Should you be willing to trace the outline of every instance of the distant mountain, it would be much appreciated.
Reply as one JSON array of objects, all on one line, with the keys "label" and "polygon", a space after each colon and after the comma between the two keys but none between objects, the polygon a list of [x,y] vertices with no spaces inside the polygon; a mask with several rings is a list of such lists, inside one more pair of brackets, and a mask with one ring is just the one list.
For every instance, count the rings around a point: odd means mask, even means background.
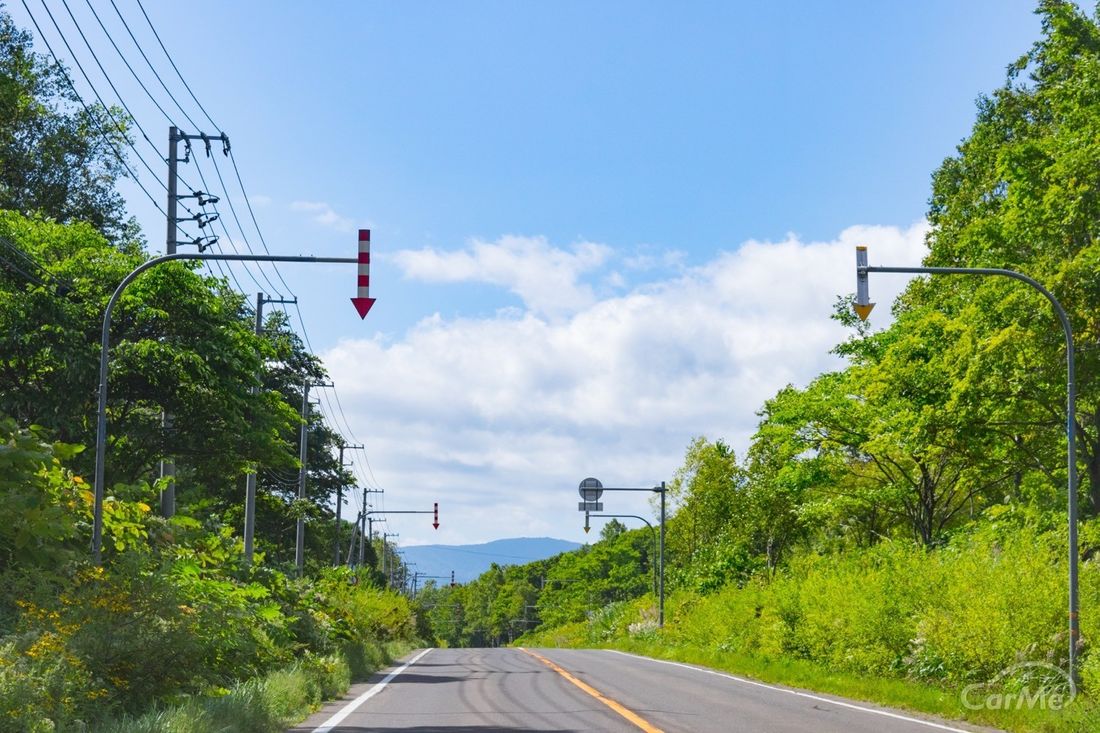
[{"label": "distant mountain", "polygon": [[502,565],[520,565],[552,556],[581,547],[578,543],[552,538],[511,538],[498,540],[482,544],[462,545],[425,545],[401,547],[400,551],[407,563],[416,563],[414,570],[422,575],[444,576],[447,580],[436,580],[437,584],[448,582],[453,569],[456,582],[463,583],[473,580],[490,568],[491,563]]}]

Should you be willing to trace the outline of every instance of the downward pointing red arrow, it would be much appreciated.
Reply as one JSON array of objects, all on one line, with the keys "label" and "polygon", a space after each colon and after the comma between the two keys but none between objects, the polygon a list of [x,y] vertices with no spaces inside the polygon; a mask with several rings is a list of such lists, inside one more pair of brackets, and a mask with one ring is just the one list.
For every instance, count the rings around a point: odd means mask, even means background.
[{"label": "downward pointing red arrow", "polygon": [[370,231],[365,229],[359,230],[358,247],[357,297],[350,298],[362,320],[364,319],[376,300],[369,297],[370,245]]},{"label": "downward pointing red arrow", "polygon": [[363,320],[377,299],[362,297],[355,297],[350,299],[361,318]]}]

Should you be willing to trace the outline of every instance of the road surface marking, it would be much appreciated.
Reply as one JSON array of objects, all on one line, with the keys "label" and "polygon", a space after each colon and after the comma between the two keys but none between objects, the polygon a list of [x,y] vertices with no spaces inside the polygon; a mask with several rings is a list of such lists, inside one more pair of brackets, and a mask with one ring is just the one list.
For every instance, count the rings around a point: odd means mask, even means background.
[{"label": "road surface marking", "polygon": [[654,726],[621,704],[605,696],[598,691],[574,676],[550,660],[536,653],[522,647],[518,649],[539,660],[586,693],[592,696],[647,733],[664,733],[661,729]]},{"label": "road surface marking", "polygon": [[432,650],[431,648],[423,651],[408,662],[387,675],[378,683],[350,702],[343,708],[332,716],[320,726],[314,729],[312,733],[328,733],[339,724],[358,707],[385,688],[389,682]]},{"label": "road surface marking", "polygon": [[750,685],[844,707],[872,714],[884,716],[954,733],[972,733],[972,732],[921,719],[877,709],[865,707],[799,691],[776,686],[693,665],[652,658],[611,649],[604,649],[606,651],[647,661],[674,666],[721,677],[745,684]]}]

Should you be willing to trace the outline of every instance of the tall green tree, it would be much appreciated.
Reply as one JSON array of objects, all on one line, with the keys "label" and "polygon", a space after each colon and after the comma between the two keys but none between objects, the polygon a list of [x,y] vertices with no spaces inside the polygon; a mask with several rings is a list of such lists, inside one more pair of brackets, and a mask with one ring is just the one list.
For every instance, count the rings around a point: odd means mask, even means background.
[{"label": "tall green tree", "polygon": [[[979,101],[977,119],[970,134],[933,175],[928,265],[1011,268],[1026,273],[1046,285],[1067,308],[1076,336],[1079,393],[1077,435],[1090,513],[1100,513],[1100,353],[1089,345],[1100,341],[1100,320],[1096,316],[1100,295],[1100,188],[1100,24],[1067,0],[1044,0],[1038,4],[1044,33],[1032,49],[1010,66],[1005,86]],[[972,330],[973,367],[953,384],[956,404],[999,434],[1011,451],[1019,486],[1042,477],[1054,485],[1066,485],[1061,432],[1065,414],[1065,350],[1062,333],[1049,306],[1038,293],[1019,283],[997,279],[959,277],[913,283],[898,305],[904,310],[932,308],[968,324]]]},{"label": "tall green tree", "polygon": [[10,16],[0,6],[0,208],[44,215],[63,223],[85,221],[116,243],[133,237],[137,226],[125,217],[124,202],[114,186],[118,178],[126,174],[124,151],[128,134],[121,110],[82,105],[68,82],[65,69],[33,51],[31,35],[15,26]]}]

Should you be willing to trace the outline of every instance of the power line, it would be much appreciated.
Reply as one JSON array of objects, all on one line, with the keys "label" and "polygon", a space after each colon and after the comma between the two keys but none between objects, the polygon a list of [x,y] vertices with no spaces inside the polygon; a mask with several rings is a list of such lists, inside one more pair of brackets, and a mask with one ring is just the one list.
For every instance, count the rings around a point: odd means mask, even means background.
[{"label": "power line", "polygon": [[[0,263],[20,275],[26,280],[43,288],[48,288],[47,279],[53,282],[58,293],[65,286],[61,283],[45,268],[20,247],[12,242],[4,236],[0,236]],[[9,253],[6,257],[5,250]]]},{"label": "power line", "polygon": [[[170,98],[187,120],[193,129],[199,129],[199,125],[197,125],[184,108],[178,102],[150,60],[125,19],[114,0],[110,0],[112,6],[134,44],[156,78]],[[154,35],[156,35],[156,30],[153,28]],[[142,12],[144,13],[144,8],[142,8]],[[148,17],[146,14],[146,18],[148,22]],[[150,21],[150,26],[152,29],[152,25]],[[157,37],[158,41],[160,40],[158,35]],[[164,48],[162,43],[161,45],[162,49]],[[171,63],[171,58],[169,55],[169,59]],[[216,128],[219,126],[215,125],[213,126]],[[175,68],[174,62],[172,67]],[[214,124],[212,120],[210,124]],[[193,93],[192,96],[194,98]]]},{"label": "power line", "polygon": [[[102,65],[72,13],[66,0],[62,0],[65,8],[68,13],[84,43],[108,84],[114,92],[125,111],[129,119],[138,129],[145,140],[156,152],[159,158],[160,153],[145,131],[131,111]],[[64,33],[46,4],[45,0],[41,0],[43,7],[46,11],[52,24],[68,51],[74,62],[104,110],[118,129],[123,130],[124,126],[114,115],[106,104],[95,85],[91,81],[68,41]],[[161,187],[167,191],[167,186],[153,169],[142,154],[137,149],[129,138],[124,136],[126,143]],[[39,28],[39,32],[54,58],[60,63]],[[34,17],[24,0],[23,5],[34,22]],[[185,204],[180,205],[189,213],[194,215],[193,211]],[[151,195],[146,192],[157,208],[164,213]],[[74,86],[73,91],[80,97]],[[184,180],[184,185],[190,187]],[[136,176],[132,176],[136,182]],[[210,269],[208,264],[207,269]]]},{"label": "power line", "polygon": [[[223,192],[229,205],[230,211],[247,249],[252,254],[253,250],[238,216],[236,209],[233,203],[233,197],[229,196],[228,188],[225,185],[223,177],[215,157],[213,159],[214,168]],[[280,299],[283,295],[270,279],[263,268],[258,266],[257,269],[271,288]],[[267,254],[270,254],[265,244],[264,249]],[[276,271],[277,275],[279,270],[272,265]],[[256,286],[260,287],[258,281]],[[283,285],[287,286],[284,280]],[[295,296],[291,292],[290,296]],[[230,148],[230,156],[232,152]]]},{"label": "power line", "polygon": [[[199,101],[179,70],[156,30],[144,8],[140,0],[136,1],[142,13],[165,55],[191,97],[210,123],[219,131],[222,129],[213,120]],[[192,120],[192,124],[197,130],[198,126]],[[111,0],[113,7],[115,4],[114,0]],[[117,13],[117,5],[115,8]]]},{"label": "power line", "polygon": [[[194,120],[187,112],[172,92],[159,73],[147,54],[115,2],[111,0],[112,6],[130,38],[152,73],[171,100],[192,126],[196,130],[198,127]],[[167,112],[142,81],[137,73],[116,44],[92,5],[90,0],[85,0],[92,12],[104,33],[130,72],[146,94],[161,113],[172,125],[176,124],[174,119]],[[213,161],[218,177],[222,187],[222,191],[229,205],[238,229],[241,234],[241,239],[250,253],[254,252],[236,213],[235,207],[222,178],[219,166],[218,168],[216,157]],[[191,91],[165,48],[158,35],[157,36],[158,41],[176,72],[187,87],[189,92]],[[272,290],[280,297],[283,297],[267,276],[262,266],[257,268]],[[252,268],[245,265],[244,268],[256,286],[262,290],[263,288],[252,273]],[[204,190],[211,191],[203,175],[196,156],[196,163]],[[232,278],[239,289],[243,290],[237,280],[232,266],[227,264],[226,266]],[[220,225],[227,239],[233,239],[223,221]],[[186,186],[190,187],[189,184],[180,177],[181,182]],[[220,220],[220,215],[215,204],[214,209]],[[219,262],[219,272],[223,271],[222,270]],[[149,22],[148,16],[146,15],[147,22]],[[153,28],[154,34],[156,34],[155,28]],[[193,92],[191,97],[195,98]],[[199,104],[197,98],[195,103]],[[210,120],[212,125],[214,120]],[[187,209],[185,205],[182,206]]]},{"label": "power line", "polygon": [[[124,109],[149,145],[157,149],[106,71],[76,19],[67,1],[63,0],[64,7],[96,64]],[[179,102],[153,64],[114,0],[110,0],[112,7],[141,56],[170,99],[194,128],[199,127]],[[85,0],[104,34],[138,84],[165,118],[172,122],[172,118],[144,83],[117,44],[89,0]],[[136,2],[165,56],[194,102],[214,127],[220,129],[198,99],[170,54],[140,0]],[[117,127],[122,129],[83,67],[50,10],[43,1],[43,5],[54,27],[91,90]],[[271,253],[257,219],[233,153],[228,150],[236,179],[257,235],[265,253]],[[254,251],[242,224],[216,158],[212,159],[218,179],[243,243],[250,253]],[[326,392],[324,396],[333,425],[337,426],[337,414],[354,442],[359,442],[350,426],[337,392],[332,388],[339,411],[334,410]],[[167,215],[134,173],[110,138],[104,135],[131,177],[160,212]],[[305,345],[312,354],[313,349],[300,307],[294,302],[295,312]],[[154,176],[162,187],[168,189],[138,150],[126,139],[127,143],[147,170]],[[270,288],[282,298],[284,293],[274,284],[264,268],[260,265],[259,272]],[[221,229],[229,241],[233,241],[216,205],[211,204]],[[287,293],[297,298],[277,266],[273,266],[277,278]],[[49,49],[49,46],[25,0],[21,1]],[[204,189],[210,191],[196,156],[196,168]],[[231,266],[227,266],[230,278],[239,290],[243,289]],[[374,486],[378,484],[364,449],[364,458]],[[250,268],[245,268],[256,287],[263,289]],[[356,463],[356,473],[365,485],[370,485]],[[60,68],[60,61],[50,47],[50,52]],[[281,304],[284,315],[289,319],[289,311]],[[70,78],[66,74],[66,80],[76,94]],[[218,262],[218,269],[225,280],[225,273]],[[180,205],[190,214],[195,215],[186,205]],[[181,178],[182,184],[195,190]],[[81,103],[91,115],[82,98]],[[177,231],[184,231],[176,224]],[[206,213],[204,204],[201,213]]]},{"label": "power line", "polygon": [[[243,181],[238,168],[233,151],[230,150],[229,155],[236,177],[239,186],[247,208],[254,226],[258,235],[265,253],[270,254],[270,251],[258,223],[248,195],[244,187]],[[286,282],[281,273],[277,267],[273,267],[280,281],[286,290],[292,297],[296,297],[296,295]]]},{"label": "power line", "polygon": [[[160,152],[129,107],[102,64],[72,12],[67,0],[62,0],[62,4],[95,63],[125,111],[129,119],[137,128],[145,140],[159,156]],[[105,103],[81,65],[66,37],[46,3],[42,0],[42,5],[69,52],[74,62],[82,73],[98,99],[106,107]],[[130,146],[141,161],[154,177],[158,176],[131,142]],[[167,186],[157,178],[159,183],[167,190]]]},{"label": "power line", "polygon": [[[194,129],[198,129],[198,125],[179,102],[155,67],[120,10],[115,0],[111,0],[111,4],[123,26],[152,73],[173,102]],[[212,119],[195,95],[165,46],[144,8],[139,2],[142,13],[165,55],[172,67],[192,98],[210,122],[216,128],[221,129]],[[215,157],[213,161],[216,173],[221,184],[222,190],[241,235],[241,240],[250,253],[254,253],[253,249],[236,212],[236,208],[225,184]],[[265,270],[261,265],[256,267],[273,292],[281,298],[284,294],[272,283]],[[139,83],[154,102],[163,115],[174,125],[176,124],[172,119],[139,79]],[[246,265],[245,269],[257,287],[263,289],[252,273],[252,269]],[[227,238],[232,239],[223,222],[221,226]],[[207,191],[211,190],[204,179],[202,184]],[[128,67],[137,79],[137,75],[126,61]],[[117,52],[118,48],[108,34],[108,38],[115,47]],[[91,0],[84,0],[90,4]]]},{"label": "power line", "polygon": [[[224,233],[228,242],[232,243],[232,238],[229,233],[222,218],[215,202],[211,200],[210,204],[217,218],[216,220]],[[210,189],[207,183],[200,164],[198,154],[194,158],[194,164],[204,191],[209,193]],[[245,267],[246,272],[258,289],[262,290],[263,288],[253,275],[250,269]],[[239,290],[243,292],[244,290],[234,274],[231,266],[227,265],[234,282]],[[223,251],[220,245],[216,245],[219,251]],[[250,246],[248,251],[251,252]]]},{"label": "power line", "polygon": [[85,0],[85,2],[92,13],[104,34],[107,38],[126,67],[150,100],[171,124],[175,125],[175,121],[167,113],[156,98],[148,89],[133,68],[126,57],[121,51],[95,9],[91,0]]},{"label": "power line", "polygon": [[[42,30],[36,18],[25,0],[21,0],[22,4],[59,71],[87,114],[89,119],[96,127],[130,177],[160,213],[167,215],[164,210],[144,185],[128,163],[112,137],[106,133],[98,117],[87,104],[76,89],[69,74],[65,69]],[[115,123],[116,129],[123,130],[113,116],[100,99],[100,104]],[[127,143],[132,149],[132,145],[127,139]],[[87,75],[81,70],[87,81]]]}]

